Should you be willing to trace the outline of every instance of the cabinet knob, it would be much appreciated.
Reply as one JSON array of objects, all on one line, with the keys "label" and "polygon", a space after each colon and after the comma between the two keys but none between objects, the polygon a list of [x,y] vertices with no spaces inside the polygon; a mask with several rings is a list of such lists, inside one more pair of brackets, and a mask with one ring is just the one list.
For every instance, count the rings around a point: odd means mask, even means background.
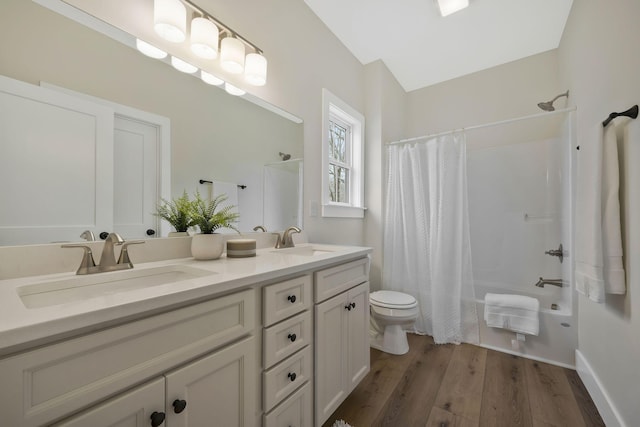
[{"label": "cabinet knob", "polygon": [[351,311],[352,307],[351,308],[351,304],[349,304],[344,307],[344,308],[349,311]]},{"label": "cabinet knob", "polygon": [[187,404],[186,400],[177,399],[173,401],[172,405],[174,409],[174,413],[178,414],[182,412],[186,408]]},{"label": "cabinet knob", "polygon": [[352,308],[355,308],[356,306],[355,302],[352,302],[351,305]]},{"label": "cabinet knob", "polygon": [[287,377],[293,382],[294,380],[295,382],[296,377],[297,377],[295,373],[288,373]]},{"label": "cabinet knob", "polygon": [[288,338],[291,342],[295,342],[296,338],[297,338],[296,334],[290,334],[289,333]]},{"label": "cabinet knob", "polygon": [[164,423],[165,417],[165,413],[163,412],[153,412],[150,417],[151,421],[151,426],[153,427],[157,427]]},{"label": "cabinet knob", "polygon": [[287,298],[287,300],[291,302],[291,303],[295,303],[296,301],[296,296],[294,295],[289,295]]}]

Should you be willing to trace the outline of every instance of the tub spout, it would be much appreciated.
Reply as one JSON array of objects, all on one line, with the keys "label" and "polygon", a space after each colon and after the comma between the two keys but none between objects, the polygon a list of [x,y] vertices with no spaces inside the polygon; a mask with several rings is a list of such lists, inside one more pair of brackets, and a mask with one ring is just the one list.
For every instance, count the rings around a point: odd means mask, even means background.
[{"label": "tub spout", "polygon": [[545,284],[561,287],[565,286],[564,285],[564,281],[561,279],[545,279],[541,277],[540,277],[538,282],[534,286],[543,288]]}]

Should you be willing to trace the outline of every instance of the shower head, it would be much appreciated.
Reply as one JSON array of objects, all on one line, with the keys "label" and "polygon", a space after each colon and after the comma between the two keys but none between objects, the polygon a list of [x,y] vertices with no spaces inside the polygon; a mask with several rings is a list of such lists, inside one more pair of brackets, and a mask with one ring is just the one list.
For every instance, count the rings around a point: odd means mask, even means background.
[{"label": "shower head", "polygon": [[555,109],[553,105],[554,102],[559,98],[564,96],[569,97],[569,93],[568,89],[565,93],[558,95],[550,101],[538,103],[538,107],[545,111],[554,111]]}]

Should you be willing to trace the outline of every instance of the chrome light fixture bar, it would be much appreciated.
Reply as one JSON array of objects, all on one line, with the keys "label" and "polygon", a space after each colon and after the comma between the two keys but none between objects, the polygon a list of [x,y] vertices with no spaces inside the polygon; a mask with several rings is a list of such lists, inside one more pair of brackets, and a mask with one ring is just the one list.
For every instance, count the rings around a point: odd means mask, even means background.
[{"label": "chrome light fixture bar", "polygon": [[[240,35],[228,26],[191,1],[187,0],[154,0],[154,28],[157,34],[169,42],[181,43],[187,39],[187,7],[193,10],[193,18],[191,22],[190,40],[191,51],[200,58],[213,60],[219,57],[221,68],[231,74],[239,74],[244,73],[245,79],[250,85],[259,86],[266,84],[267,72],[267,61],[260,48]],[[245,54],[247,46],[252,52]],[[148,52],[142,52],[150,56]]]}]

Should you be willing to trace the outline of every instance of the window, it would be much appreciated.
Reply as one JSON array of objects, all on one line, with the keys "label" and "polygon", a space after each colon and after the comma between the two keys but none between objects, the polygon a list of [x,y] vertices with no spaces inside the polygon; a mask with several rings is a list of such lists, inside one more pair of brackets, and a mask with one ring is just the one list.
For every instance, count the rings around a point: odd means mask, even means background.
[{"label": "window", "polygon": [[364,142],[363,134],[364,126],[364,117],[358,112],[327,90],[323,88],[323,190],[322,217],[340,217],[363,218],[364,214],[363,196],[364,192],[363,148]]}]

